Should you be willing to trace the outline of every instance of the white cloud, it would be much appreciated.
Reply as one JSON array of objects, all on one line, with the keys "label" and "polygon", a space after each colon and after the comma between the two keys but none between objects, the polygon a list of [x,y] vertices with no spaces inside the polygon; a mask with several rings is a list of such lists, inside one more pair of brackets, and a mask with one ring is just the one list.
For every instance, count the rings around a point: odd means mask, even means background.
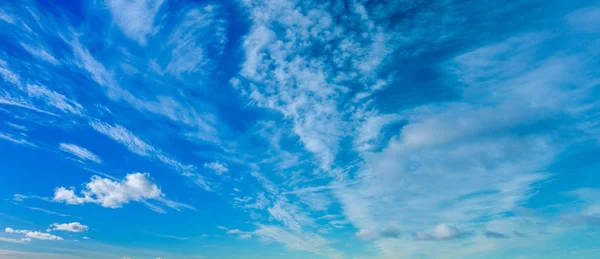
[{"label": "white cloud", "polygon": [[23,234],[29,238],[44,240],[63,240],[63,238],[47,233],[40,232],[36,231],[24,230],[16,230],[11,228],[7,228],[6,227],[5,232],[10,233]]},{"label": "white cloud", "polygon": [[35,207],[33,207],[26,206],[24,207],[35,211],[40,211],[48,214],[55,215],[63,217],[70,217],[70,215],[65,214],[57,212],[44,209]]},{"label": "white cloud", "polygon": [[150,200],[156,201],[163,205],[176,209],[181,207],[194,208],[190,206],[165,199],[165,195],[156,184],[151,181],[149,174],[145,173],[130,173],[121,181],[114,181],[110,179],[96,176],[92,177],[90,182],[85,184],[85,189],[81,191],[82,196],[76,195],[74,189],[68,189],[64,187],[60,187],[56,189],[52,200],[56,202],[62,202],[67,204],[76,205],[87,203],[94,203],[107,208],[120,208],[125,204],[132,202],[146,202]]},{"label": "white cloud", "polygon": [[[337,10],[329,3],[318,3],[309,2],[301,4],[297,1],[277,0],[278,1],[245,2],[250,11],[250,16],[254,22],[243,44],[246,56],[240,76],[252,83],[236,80],[232,81],[258,105],[278,111],[293,123],[293,131],[300,139],[306,149],[314,154],[319,161],[322,169],[331,172],[331,167],[338,152],[340,139],[354,129],[343,118],[346,112],[350,113],[357,108],[355,104],[340,111],[341,100],[348,97],[349,89],[341,85],[350,84],[357,84],[356,89],[371,91],[371,86],[380,85],[377,75],[377,68],[387,54],[391,51],[387,46],[390,37],[379,28],[362,12],[360,4],[354,3],[349,6],[350,12],[344,13],[329,13],[325,10]],[[333,22],[339,14],[352,21],[351,26],[359,27],[350,29]],[[326,50],[317,52],[311,51],[322,46],[329,46]],[[353,32],[361,29],[360,33]],[[363,37],[372,39],[367,41]]]},{"label": "white cloud", "polygon": [[0,133],[0,139],[2,139],[16,144],[28,146],[33,147],[37,146],[26,139],[2,133]]},{"label": "white cloud", "polygon": [[29,198],[28,196],[20,194],[14,194],[13,197],[13,201],[20,202],[24,201],[24,200]]},{"label": "white cloud", "polygon": [[22,125],[13,123],[6,121],[5,124],[15,129],[22,131],[28,131],[28,128]]},{"label": "white cloud", "polygon": [[228,172],[229,169],[228,169],[227,165],[222,163],[218,161],[214,161],[216,162],[206,163],[203,165],[205,166],[203,167],[208,168],[214,171],[219,175]]},{"label": "white cloud", "polygon": [[6,13],[2,10],[0,10],[0,20],[1,20],[7,23],[13,24],[15,23],[15,19],[13,17]]},{"label": "white cloud", "polygon": [[425,233],[421,232],[417,233],[417,237],[421,239],[426,239],[444,240],[451,239],[457,237],[458,237],[462,234],[459,230],[452,226],[445,224],[439,224],[433,229],[432,233]]},{"label": "white cloud", "polygon": [[44,114],[58,117],[58,115],[54,113],[44,110],[40,109],[36,107],[28,101],[21,98],[16,98],[12,97],[9,93],[4,92],[4,97],[0,97],[0,104],[8,105],[17,107],[33,111]]},{"label": "white cloud", "polygon": [[[428,251],[432,246],[422,240],[446,240],[487,229],[494,232],[517,231],[522,224],[518,221],[506,223],[498,216],[516,210],[534,195],[537,185],[552,176],[544,171],[555,159],[562,147],[554,135],[557,128],[549,127],[547,121],[560,116],[579,119],[584,108],[588,75],[587,61],[577,56],[539,57],[539,51],[552,45],[553,37],[540,33],[519,36],[460,55],[446,63],[447,75],[458,80],[460,97],[452,102],[424,105],[404,110],[399,114],[405,123],[397,136],[392,138],[382,150],[368,150],[359,154],[364,160],[353,179],[339,181],[332,190],[341,201],[345,215],[359,230],[357,235],[364,239],[373,240],[382,253],[382,258],[413,257],[419,255],[434,256],[442,253]],[[462,252],[469,252],[497,240],[475,238],[458,241]],[[438,222],[450,222],[452,226]],[[568,128],[560,128],[564,133]],[[574,85],[577,89],[567,87]]]},{"label": "white cloud", "polygon": [[127,36],[137,41],[142,45],[146,44],[147,38],[149,36],[156,32],[156,29],[154,25],[154,19],[160,8],[163,3],[163,0],[105,0],[105,3],[109,8],[115,22],[123,32]]},{"label": "white cloud", "polygon": [[206,74],[210,70],[211,60],[207,55],[219,55],[227,42],[225,27],[225,20],[218,17],[220,9],[217,5],[208,5],[203,8],[195,8],[186,12],[181,20],[169,37],[168,43],[172,45],[171,58],[166,66],[165,71],[177,77],[191,73],[201,73]]},{"label": "white cloud", "polygon": [[330,258],[343,258],[342,253],[330,246],[332,242],[316,234],[308,233],[301,233],[303,232],[296,233],[288,231],[283,228],[275,226],[258,225],[258,229],[252,232],[252,234],[260,237],[269,242],[276,242],[284,244],[287,249],[302,251],[306,251]]},{"label": "white cloud", "polygon": [[132,152],[142,156],[149,156],[155,152],[155,148],[140,139],[124,127],[120,125],[111,125],[103,122],[97,121],[93,121],[89,123],[95,130],[105,135],[123,145]]},{"label": "white cloud", "polygon": [[21,85],[19,76],[10,70],[6,61],[0,59],[0,75],[2,76],[3,80],[17,86]]},{"label": "white cloud", "polygon": [[36,85],[28,84],[25,90],[30,97],[38,99],[42,101],[46,104],[60,110],[60,111],[80,115],[83,113],[84,108],[80,104],[75,101],[69,99],[65,96],[54,91],[50,90],[45,87],[40,85]]},{"label": "white cloud", "polygon": [[0,237],[0,242],[15,243],[27,243],[31,241],[31,239],[29,238],[22,238],[18,239],[10,238]]},{"label": "white cloud", "polygon": [[73,222],[69,223],[62,223],[64,224],[54,223],[50,226],[54,228],[51,229],[57,231],[78,232],[84,232],[88,230],[88,226],[82,224],[78,222]]},{"label": "white cloud", "polygon": [[252,233],[244,231],[242,231],[238,229],[231,229],[226,231],[226,233],[229,235],[234,235],[238,237],[240,239],[248,239],[252,237]]},{"label": "white cloud", "polygon": [[184,101],[177,100],[174,96],[156,95],[142,95],[131,92],[121,87],[111,71],[107,70],[105,66],[93,57],[88,50],[84,47],[76,40],[71,42],[71,46],[78,59],[78,65],[87,71],[95,82],[102,86],[106,87],[106,94],[111,100],[118,101],[124,101],[136,109],[143,112],[147,112],[165,117],[177,123],[181,123],[187,127],[191,127],[195,138],[211,142],[218,142],[216,129],[213,126],[215,119],[213,115],[205,113],[199,113],[193,108],[194,106]]},{"label": "white cloud", "polygon": [[22,47],[33,56],[50,63],[54,65],[57,65],[61,62],[57,60],[57,59],[42,48],[37,48],[27,44],[21,43]]},{"label": "white cloud", "polygon": [[122,126],[117,124],[113,125],[99,121],[91,121],[90,124],[95,130],[105,135],[124,146],[132,152],[145,157],[154,158],[173,168],[182,175],[188,177],[193,178],[196,183],[204,189],[208,191],[211,191],[210,183],[199,174],[196,173],[196,168],[190,165],[186,165],[168,156],[158,149],[147,143]]},{"label": "white cloud", "polygon": [[82,147],[78,146],[74,144],[64,143],[60,143],[59,145],[59,149],[63,151],[71,154],[79,158],[84,160],[88,160],[97,163],[102,163],[102,160],[96,155],[90,151]]}]

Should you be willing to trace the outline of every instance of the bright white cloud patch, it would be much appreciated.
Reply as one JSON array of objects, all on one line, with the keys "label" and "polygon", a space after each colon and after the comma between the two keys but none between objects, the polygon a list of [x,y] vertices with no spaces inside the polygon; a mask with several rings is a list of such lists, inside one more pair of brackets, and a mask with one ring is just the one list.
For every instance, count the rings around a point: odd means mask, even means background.
[{"label": "bright white cloud patch", "polygon": [[51,226],[53,231],[58,231],[77,232],[84,232],[88,230],[88,226],[82,224],[78,222],[73,222],[69,223],[65,223],[61,224],[57,223],[53,223]]},{"label": "bright white cloud patch", "polygon": [[130,173],[121,181],[115,181],[110,179],[97,176],[93,176],[90,182],[85,184],[85,188],[81,191],[81,195],[77,195],[74,189],[69,189],[64,187],[60,187],[55,190],[52,200],[56,202],[60,202],[73,205],[78,205],[88,203],[94,203],[104,207],[113,209],[120,208],[125,204],[132,202],[145,202],[148,200],[152,200],[176,209],[180,207],[190,207],[187,205],[178,203],[165,199],[165,195],[156,184],[151,181],[149,173]]},{"label": "bright white cloud patch", "polygon": [[6,228],[5,231],[6,233],[17,234],[22,234],[29,238],[43,240],[64,240],[61,237],[47,233],[40,232],[36,231],[24,230],[17,230],[10,228]]},{"label": "bright white cloud patch", "polygon": [[102,161],[99,157],[90,151],[85,148],[78,146],[74,144],[64,143],[60,143],[59,145],[59,149],[63,151],[71,154],[83,160],[86,160],[91,161],[97,163],[101,163]]}]

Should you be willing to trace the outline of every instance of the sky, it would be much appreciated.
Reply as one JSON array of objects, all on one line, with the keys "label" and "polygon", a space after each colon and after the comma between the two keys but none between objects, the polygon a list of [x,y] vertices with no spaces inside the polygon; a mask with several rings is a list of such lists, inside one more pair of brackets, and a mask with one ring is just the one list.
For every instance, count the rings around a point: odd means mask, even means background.
[{"label": "sky", "polygon": [[0,2],[0,259],[27,258],[69,259],[288,258],[312,259],[447,258],[596,258],[600,251],[600,6],[596,1],[545,1],[303,0],[106,0],[72,1],[25,0]]}]

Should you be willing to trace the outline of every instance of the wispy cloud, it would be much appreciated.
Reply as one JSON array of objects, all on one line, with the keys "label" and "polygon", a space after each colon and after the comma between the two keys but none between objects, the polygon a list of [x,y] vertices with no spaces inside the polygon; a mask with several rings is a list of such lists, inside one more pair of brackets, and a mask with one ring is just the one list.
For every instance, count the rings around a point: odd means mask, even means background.
[{"label": "wispy cloud", "polygon": [[124,34],[143,45],[147,43],[147,37],[156,32],[157,29],[154,24],[154,20],[163,2],[162,0],[136,0],[132,1],[122,0],[106,0],[105,3],[108,7],[113,17],[113,21],[117,24]]},{"label": "wispy cloud", "polygon": [[19,238],[21,239],[12,238],[0,237],[0,242],[15,243],[26,243],[31,242],[31,239],[29,238]]},{"label": "wispy cloud", "polygon": [[5,22],[10,24],[14,24],[15,23],[15,19],[10,15],[6,13],[2,10],[0,10],[0,20],[1,20]]},{"label": "wispy cloud", "polygon": [[0,133],[0,139],[2,139],[16,144],[28,146],[32,147],[36,147],[37,146],[26,139],[22,137],[18,137],[2,133]]},{"label": "wispy cloud", "polygon": [[36,47],[23,43],[21,43],[22,47],[28,52],[35,57],[47,62],[48,62],[54,65],[58,65],[60,62],[53,56],[45,50],[42,48]]},{"label": "wispy cloud", "polygon": [[63,151],[73,155],[83,160],[86,160],[91,161],[97,163],[102,163],[102,161],[98,156],[86,149],[82,147],[78,146],[74,144],[64,143],[60,143],[59,145],[59,149]]},{"label": "wispy cloud", "polygon": [[69,99],[63,95],[51,90],[50,90],[43,86],[39,85],[35,85],[27,84],[26,91],[29,96],[33,98],[36,98],[42,101],[47,105],[55,108],[63,112],[81,115],[83,112],[83,108],[80,104],[75,101]]},{"label": "wispy cloud", "polygon": [[279,242],[284,244],[286,248],[294,250],[305,251],[330,258],[343,258],[343,254],[330,246],[332,242],[318,235],[309,233],[292,233],[280,227],[259,225],[257,230],[254,231],[253,234],[261,237],[268,241]]},{"label": "wispy cloud", "polygon": [[120,125],[113,125],[99,121],[91,121],[90,124],[93,129],[107,136],[117,142],[123,145],[132,152],[142,156],[149,156],[155,152],[156,152],[154,148],[136,136],[124,127]]},{"label": "wispy cloud", "polygon": [[[61,213],[45,209],[36,207],[32,207],[26,206],[24,207],[32,210],[39,211],[52,215],[54,215],[64,217],[71,217],[71,215]],[[17,193],[16,195],[15,193],[15,199],[16,197]]]}]

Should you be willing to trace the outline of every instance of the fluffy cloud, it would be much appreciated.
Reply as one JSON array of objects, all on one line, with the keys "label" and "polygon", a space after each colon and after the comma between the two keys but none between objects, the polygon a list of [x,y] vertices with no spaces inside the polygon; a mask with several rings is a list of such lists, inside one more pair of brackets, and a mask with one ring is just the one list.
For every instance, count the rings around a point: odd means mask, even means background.
[{"label": "fluffy cloud", "polygon": [[64,187],[60,187],[56,189],[52,200],[56,202],[60,202],[73,205],[78,205],[86,203],[94,203],[107,208],[120,208],[125,204],[132,202],[145,202],[148,200],[153,200],[162,204],[176,209],[180,207],[186,207],[191,208],[190,206],[165,199],[165,195],[156,184],[151,181],[149,173],[130,173],[122,181],[115,181],[110,179],[97,176],[93,176],[90,182],[86,184],[84,190],[81,191],[81,196],[77,195],[73,189],[68,189]]},{"label": "fluffy cloud", "polygon": [[82,224],[78,222],[73,222],[69,223],[64,223],[62,224],[56,223],[51,224],[52,230],[58,231],[77,232],[84,232],[88,230],[88,226]]},{"label": "fluffy cloud", "polygon": [[63,238],[47,233],[40,232],[36,231],[24,230],[16,230],[11,228],[7,228],[6,227],[5,232],[10,233],[22,234],[29,238],[37,239],[42,240],[63,240]]},{"label": "fluffy cloud", "polygon": [[101,163],[102,161],[99,157],[90,151],[82,147],[78,146],[74,144],[64,143],[60,143],[59,145],[59,149],[63,151],[71,154],[83,160],[86,160],[91,161],[97,163]]}]

